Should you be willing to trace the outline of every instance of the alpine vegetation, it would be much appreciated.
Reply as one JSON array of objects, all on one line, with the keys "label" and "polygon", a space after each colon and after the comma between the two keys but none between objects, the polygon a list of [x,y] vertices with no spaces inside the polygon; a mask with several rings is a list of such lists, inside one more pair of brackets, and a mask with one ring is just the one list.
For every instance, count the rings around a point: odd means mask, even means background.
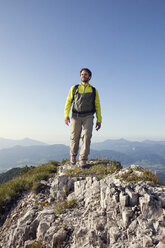
[{"label": "alpine vegetation", "polygon": [[121,247],[126,248],[139,248],[154,247],[158,248],[165,247],[165,186],[159,183],[156,174],[137,165],[131,165],[127,168],[122,168],[120,162],[104,160],[88,160],[85,168],[79,167],[78,164],[72,165],[67,160],[60,163],[51,161],[50,163],[33,168],[26,167],[23,173],[14,179],[0,186],[0,247],[17,248],[30,248],[34,247],[43,248],[51,248],[55,247],[62,248],[117,248]]}]

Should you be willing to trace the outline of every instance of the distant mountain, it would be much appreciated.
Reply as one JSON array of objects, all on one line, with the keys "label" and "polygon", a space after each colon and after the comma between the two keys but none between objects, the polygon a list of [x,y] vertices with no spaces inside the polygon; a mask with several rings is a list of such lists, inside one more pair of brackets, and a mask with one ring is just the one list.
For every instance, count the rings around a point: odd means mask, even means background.
[{"label": "distant mountain", "polygon": [[95,143],[91,144],[91,148],[97,150],[111,150],[119,152],[121,152],[130,156],[137,156],[137,154],[143,155],[150,154],[156,154],[160,156],[165,159],[165,142],[163,141],[144,141],[140,142],[136,141],[128,141],[124,139],[112,140],[114,139],[109,139],[103,142]]},{"label": "distant mountain", "polygon": [[27,138],[21,139],[23,140],[15,140],[3,138],[0,138],[0,149],[9,148],[19,145],[22,146],[30,146],[41,145],[39,146],[43,145],[47,145],[46,143],[39,141]]},{"label": "distant mountain", "polygon": [[[115,160],[121,162],[122,166],[126,167],[132,164],[137,164],[145,168],[147,168],[157,172],[157,173],[162,179],[162,181],[165,181],[165,145],[162,143],[149,141],[139,142],[135,141],[135,142],[122,139],[117,140],[108,140],[99,143],[95,143],[91,145],[92,148],[90,153],[89,158],[98,158],[111,160]],[[16,167],[22,167],[26,165],[37,165],[41,164],[46,163],[50,160],[56,160],[60,162],[62,160],[70,157],[69,152],[69,147],[61,144],[54,144],[56,145],[26,146],[16,146],[11,148],[5,149],[0,149],[0,173],[4,172],[9,169]]]},{"label": "distant mountain", "polygon": [[165,173],[159,172],[157,174],[159,181],[160,182],[161,182],[165,183]]},{"label": "distant mountain", "polygon": [[[4,149],[0,150],[0,172],[6,171],[8,169],[15,167],[21,167],[27,165],[36,165],[48,162],[49,160],[53,160],[62,161],[62,160],[70,157],[69,152],[69,146],[67,146],[60,144],[55,144],[57,145],[39,146],[31,146],[27,147],[17,146],[7,149]],[[121,161],[125,164],[129,164],[133,162],[132,158],[129,157],[129,156],[122,153],[110,150],[103,150],[99,151],[95,150],[91,150],[89,158],[100,158],[116,160]],[[78,155],[77,158],[78,160]]]},{"label": "distant mountain", "polygon": [[0,152],[0,173],[5,171],[8,169],[15,167],[21,167],[27,165],[36,165],[48,162],[50,160],[55,160],[60,161],[63,159],[69,158],[69,147],[61,144],[55,144],[57,145],[37,146],[29,146],[25,147],[21,146],[17,146],[7,149],[1,149]]},{"label": "distant mountain", "polygon": [[165,141],[157,141],[149,140],[145,140],[141,142],[151,144],[156,144],[165,145]]},{"label": "distant mountain", "polygon": [[[107,157],[108,159],[110,154],[114,154],[111,152],[117,152],[115,155],[117,161],[120,161],[123,166],[127,166],[131,164],[137,164],[145,168],[147,168],[157,172],[157,173],[161,179],[161,181],[165,181],[165,141],[158,141],[146,140],[141,142],[135,141],[128,141],[124,139],[119,139],[115,140],[111,139],[109,139],[103,142],[95,143],[91,144],[91,148],[96,150],[100,153],[102,150],[106,151]],[[125,157],[122,157],[124,153]]]},{"label": "distant mountain", "polygon": [[111,150],[99,150],[101,151],[91,149],[89,157],[89,159],[95,159],[97,158],[110,160],[114,160],[122,162],[122,165],[129,165],[135,161],[129,156],[123,153]]},{"label": "distant mountain", "polygon": [[136,142],[136,141],[134,142],[128,141],[124,139],[120,139],[112,140],[114,139],[110,139],[106,140],[104,142],[100,142],[91,144],[91,148],[97,150],[112,150],[120,152],[127,153],[130,151],[131,151],[136,147],[137,147],[141,146],[140,142]]}]

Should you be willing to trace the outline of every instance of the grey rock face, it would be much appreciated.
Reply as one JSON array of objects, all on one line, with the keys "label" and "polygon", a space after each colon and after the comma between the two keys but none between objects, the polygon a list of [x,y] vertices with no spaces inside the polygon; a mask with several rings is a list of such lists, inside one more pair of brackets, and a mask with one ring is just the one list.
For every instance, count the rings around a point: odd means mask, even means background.
[{"label": "grey rock face", "polygon": [[74,179],[70,177],[66,176],[63,175],[63,176],[56,177],[54,181],[52,182],[50,190],[50,197],[55,199],[56,200],[63,200],[65,196],[69,194],[69,192],[73,192],[74,186]]},{"label": "grey rock face", "polygon": [[[0,247],[16,248],[27,247],[35,241],[42,241],[42,248],[64,247],[69,248],[137,248],[155,247],[160,248],[164,247],[163,238],[165,235],[165,187],[153,185],[151,182],[125,183],[116,177],[128,170],[128,168],[124,169],[105,178],[99,181],[94,177],[78,178],[66,176],[64,171],[71,165],[64,165],[60,170],[60,174],[46,182],[40,182],[45,185],[41,187],[37,194],[31,193],[25,194],[8,216],[5,223],[0,230]],[[71,201],[76,199],[77,205],[73,208],[68,207],[59,214],[54,213],[55,204],[60,203],[65,204],[64,200]],[[137,169],[137,166],[132,165],[131,169]]]},{"label": "grey rock face", "polygon": [[164,243],[160,241],[156,247],[157,248],[165,248],[165,243]]}]

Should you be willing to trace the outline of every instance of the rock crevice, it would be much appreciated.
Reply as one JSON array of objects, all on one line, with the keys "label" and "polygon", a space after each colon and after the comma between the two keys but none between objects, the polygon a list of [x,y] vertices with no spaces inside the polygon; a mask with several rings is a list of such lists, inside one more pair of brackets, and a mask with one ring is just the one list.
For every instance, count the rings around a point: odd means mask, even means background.
[{"label": "rock crevice", "polygon": [[[6,220],[0,230],[0,247],[17,248],[27,248],[32,243],[41,241],[40,247],[45,248],[61,247],[72,248],[120,248],[134,248],[155,247],[160,248],[165,246],[163,239],[165,236],[165,191],[163,186],[155,185],[151,182],[126,183],[119,178],[127,169],[123,169],[104,178],[99,181],[96,177],[73,177],[64,175],[64,169],[69,168],[67,164],[60,168],[61,173],[52,178],[47,181],[41,181],[41,185],[38,189],[37,194],[31,192],[24,194],[17,204],[8,215]],[[76,200],[76,206],[67,208],[57,215],[55,209],[55,204],[74,201],[72,200]]]}]

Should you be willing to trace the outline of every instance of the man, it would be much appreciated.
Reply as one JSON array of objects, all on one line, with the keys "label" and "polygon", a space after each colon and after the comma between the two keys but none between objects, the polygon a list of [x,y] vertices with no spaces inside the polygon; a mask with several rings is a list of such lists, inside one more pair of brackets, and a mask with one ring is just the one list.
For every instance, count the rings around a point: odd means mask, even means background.
[{"label": "man", "polygon": [[76,164],[76,158],[78,151],[80,138],[82,138],[82,143],[81,150],[79,156],[80,166],[85,168],[88,157],[90,150],[90,146],[92,134],[94,114],[96,112],[97,121],[96,122],[96,130],[98,131],[101,127],[101,121],[102,121],[100,104],[98,92],[95,88],[90,85],[89,82],[92,76],[92,74],[90,70],[86,68],[82,68],[80,72],[81,82],[79,85],[73,86],[71,88],[68,95],[65,106],[64,119],[66,125],[69,125],[70,122],[69,113],[72,105],[71,131],[70,144],[70,160],[71,164]]}]

